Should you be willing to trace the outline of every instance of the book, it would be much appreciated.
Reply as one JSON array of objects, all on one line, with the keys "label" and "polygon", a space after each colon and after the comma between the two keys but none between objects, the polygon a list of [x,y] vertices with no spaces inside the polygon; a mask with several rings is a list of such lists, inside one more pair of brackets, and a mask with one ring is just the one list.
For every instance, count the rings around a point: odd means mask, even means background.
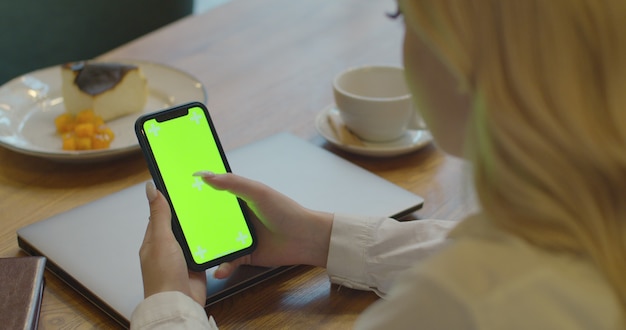
[{"label": "book", "polygon": [[37,329],[43,293],[46,257],[22,257],[0,258],[0,324],[2,328],[11,329]]}]

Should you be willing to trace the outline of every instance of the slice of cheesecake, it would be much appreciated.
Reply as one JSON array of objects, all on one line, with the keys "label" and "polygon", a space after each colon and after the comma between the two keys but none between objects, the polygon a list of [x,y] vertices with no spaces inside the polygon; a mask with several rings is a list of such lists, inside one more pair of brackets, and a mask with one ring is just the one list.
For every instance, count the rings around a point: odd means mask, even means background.
[{"label": "slice of cheesecake", "polygon": [[67,112],[74,114],[86,109],[91,109],[105,121],[111,120],[129,114],[142,112],[147,101],[148,92],[146,79],[138,66],[118,63],[81,61],[61,65],[62,77],[62,94]]}]

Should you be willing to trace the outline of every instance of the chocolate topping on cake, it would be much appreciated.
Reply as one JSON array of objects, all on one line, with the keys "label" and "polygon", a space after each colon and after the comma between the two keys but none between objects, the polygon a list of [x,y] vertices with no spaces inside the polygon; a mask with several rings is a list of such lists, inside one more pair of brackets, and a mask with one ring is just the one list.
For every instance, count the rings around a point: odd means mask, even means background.
[{"label": "chocolate topping on cake", "polygon": [[136,66],[116,63],[108,63],[88,62],[83,61],[79,62],[68,63],[64,65],[76,73],[74,83],[84,92],[93,96],[97,95],[113,88],[123,79],[126,73],[137,68]]}]

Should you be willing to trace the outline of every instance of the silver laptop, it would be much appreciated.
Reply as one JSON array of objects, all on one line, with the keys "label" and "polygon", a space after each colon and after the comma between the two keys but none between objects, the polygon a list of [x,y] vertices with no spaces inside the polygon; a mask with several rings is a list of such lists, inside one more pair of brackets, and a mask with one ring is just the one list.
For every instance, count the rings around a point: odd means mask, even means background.
[{"label": "silver laptop", "polygon": [[[123,326],[128,327],[131,314],[136,305],[144,298],[138,255],[149,213],[143,184],[139,184],[95,201],[20,229],[17,233],[19,246],[29,254],[46,256],[48,260],[47,266],[49,270],[88,299]],[[400,217],[419,209],[423,203],[423,199],[321,148],[287,133],[281,133],[226,153],[233,172],[263,182],[294,199],[308,208],[343,213]],[[214,303],[288,269],[284,267],[273,268],[241,267],[229,279],[219,280],[213,279],[211,268],[207,273],[208,282],[207,305]]]}]

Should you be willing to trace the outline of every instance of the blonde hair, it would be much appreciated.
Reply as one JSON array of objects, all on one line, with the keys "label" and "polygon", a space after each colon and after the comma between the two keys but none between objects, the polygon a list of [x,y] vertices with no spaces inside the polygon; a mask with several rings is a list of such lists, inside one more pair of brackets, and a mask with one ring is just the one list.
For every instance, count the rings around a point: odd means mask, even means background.
[{"label": "blonde hair", "polygon": [[468,157],[473,161],[475,187],[486,219],[497,226],[538,246],[553,251],[574,254],[592,261],[614,289],[626,316],[626,19],[626,2],[622,0],[407,0],[403,9],[407,25],[418,33],[434,49],[457,76],[461,84],[473,94],[475,103],[468,133]]}]

